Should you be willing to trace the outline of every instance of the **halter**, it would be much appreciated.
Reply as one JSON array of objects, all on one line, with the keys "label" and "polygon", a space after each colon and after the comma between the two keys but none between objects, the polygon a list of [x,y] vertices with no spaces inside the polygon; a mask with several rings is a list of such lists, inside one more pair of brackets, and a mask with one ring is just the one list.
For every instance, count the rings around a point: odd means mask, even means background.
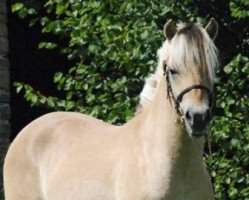
[{"label": "halter", "polygon": [[174,97],[172,89],[171,84],[169,78],[169,70],[166,70],[166,64],[164,64],[164,75],[166,76],[167,88],[167,96],[172,106],[172,101],[173,101],[175,109],[178,115],[179,114],[182,118],[183,114],[180,108],[180,104],[182,100],[184,95],[194,89],[199,89],[204,90],[207,92],[209,101],[209,107],[212,107],[214,99],[214,95],[212,91],[207,87],[203,85],[199,84],[195,84],[186,88],[181,92],[180,93],[175,99],[175,95]]}]

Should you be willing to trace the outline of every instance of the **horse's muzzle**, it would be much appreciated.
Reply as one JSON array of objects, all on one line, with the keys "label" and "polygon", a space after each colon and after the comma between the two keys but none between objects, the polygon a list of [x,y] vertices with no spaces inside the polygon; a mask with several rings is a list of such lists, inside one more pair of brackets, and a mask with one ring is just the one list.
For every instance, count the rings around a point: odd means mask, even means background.
[{"label": "horse's muzzle", "polygon": [[187,128],[188,132],[193,136],[199,137],[197,136],[202,136],[207,126],[210,122],[212,117],[211,116],[211,112],[209,108],[205,109],[196,110],[192,109],[187,110],[184,114],[185,121]]}]

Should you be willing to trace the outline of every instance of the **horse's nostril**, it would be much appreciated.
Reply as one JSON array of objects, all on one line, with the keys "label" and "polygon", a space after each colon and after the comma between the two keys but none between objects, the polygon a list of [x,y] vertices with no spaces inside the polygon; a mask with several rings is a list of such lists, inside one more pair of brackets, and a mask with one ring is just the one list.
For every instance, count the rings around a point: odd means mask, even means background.
[{"label": "horse's nostril", "polygon": [[187,120],[191,120],[190,112],[188,110],[185,115],[185,117]]},{"label": "horse's nostril", "polygon": [[204,120],[208,122],[211,121],[211,113],[209,109],[208,108],[205,114]]}]

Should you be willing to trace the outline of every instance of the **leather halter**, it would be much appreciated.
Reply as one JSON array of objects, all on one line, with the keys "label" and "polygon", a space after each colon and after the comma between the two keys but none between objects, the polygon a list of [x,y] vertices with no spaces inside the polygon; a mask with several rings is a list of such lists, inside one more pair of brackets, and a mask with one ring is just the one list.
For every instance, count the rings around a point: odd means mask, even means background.
[{"label": "leather halter", "polygon": [[184,95],[194,89],[198,89],[205,90],[207,93],[209,101],[209,107],[212,107],[214,99],[214,95],[212,91],[207,87],[203,85],[199,84],[195,84],[186,88],[181,92],[180,93],[175,99],[175,95],[174,97],[172,89],[171,84],[169,78],[169,70],[166,69],[166,64],[164,64],[164,75],[166,76],[167,88],[167,97],[172,105],[172,102],[170,101],[173,101],[175,108],[175,109],[180,116],[183,116],[183,114],[180,108],[180,104],[182,100]]}]

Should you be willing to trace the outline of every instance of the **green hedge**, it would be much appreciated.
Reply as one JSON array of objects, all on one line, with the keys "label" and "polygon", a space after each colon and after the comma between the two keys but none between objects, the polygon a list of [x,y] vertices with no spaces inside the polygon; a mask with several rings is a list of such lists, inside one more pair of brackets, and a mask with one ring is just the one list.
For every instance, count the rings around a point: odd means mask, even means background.
[{"label": "green hedge", "polygon": [[[31,26],[40,25],[42,33],[57,36],[57,40],[67,41],[62,45],[54,41],[41,41],[38,48],[47,49],[60,49],[61,54],[74,62],[73,66],[68,66],[68,73],[57,72],[54,76],[54,82],[64,98],[42,95],[39,89],[23,83],[15,83],[16,88],[32,106],[45,106],[57,110],[77,111],[95,116],[111,123],[119,124],[128,120],[132,117],[138,102],[138,95],[141,90],[145,77],[154,70],[157,61],[156,52],[164,39],[162,28],[167,19],[195,22],[205,24],[211,17],[215,17],[226,31],[233,34],[217,36],[220,49],[227,52],[220,57],[225,67],[220,69],[216,83],[217,87],[216,116],[214,117],[211,138],[212,156],[205,158],[208,168],[213,179],[214,187],[217,199],[249,199],[249,157],[249,127],[248,123],[249,119],[248,111],[249,105],[248,93],[249,89],[248,41],[245,37],[249,27],[243,26],[248,19],[248,1],[239,0],[230,2],[206,1],[196,1],[195,5],[192,1],[187,0],[160,2],[153,0],[149,1],[113,0],[106,1],[56,0],[46,0],[44,8],[34,9],[31,5],[19,2],[12,5],[12,10],[22,18],[28,17]],[[229,41],[232,35],[233,39],[233,51],[226,50],[228,43],[219,42],[219,37],[223,37]]]}]

